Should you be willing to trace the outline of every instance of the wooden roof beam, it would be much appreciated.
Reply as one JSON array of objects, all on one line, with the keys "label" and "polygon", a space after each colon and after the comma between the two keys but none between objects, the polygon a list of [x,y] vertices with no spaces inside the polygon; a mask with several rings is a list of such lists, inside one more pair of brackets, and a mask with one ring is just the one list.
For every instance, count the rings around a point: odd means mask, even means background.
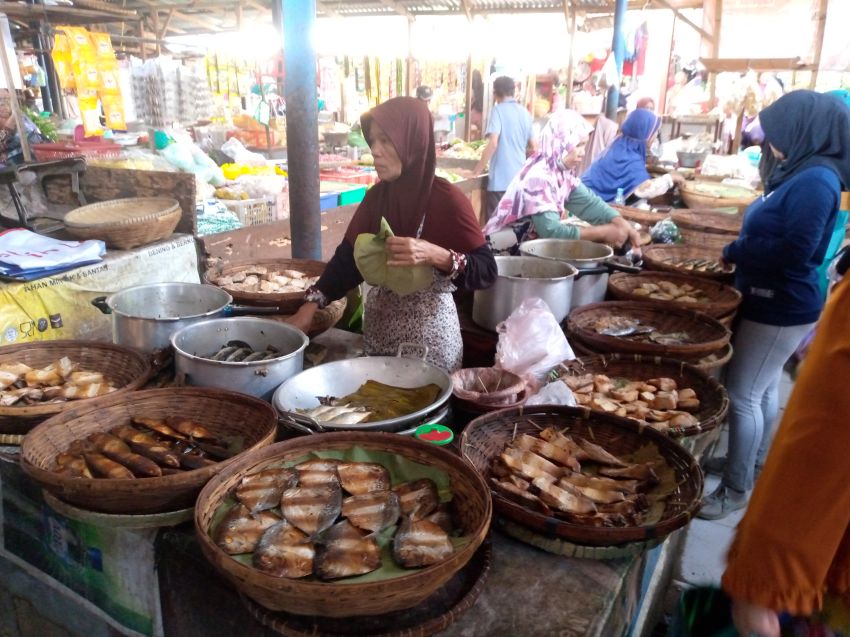
[{"label": "wooden roof beam", "polygon": [[714,39],[712,34],[710,34],[682,13],[678,8],[673,6],[668,0],[655,0],[655,2],[663,7],[672,11],[676,17],[695,30],[707,40],[712,42]]},{"label": "wooden roof beam", "polygon": [[387,7],[392,9],[397,13],[411,20],[415,19],[415,15],[409,11],[403,6],[394,0],[380,0],[381,4]]},{"label": "wooden roof beam", "polygon": [[745,58],[700,58],[701,64],[710,72],[745,72],[749,70],[758,71],[803,70],[812,70],[813,65],[805,62],[798,57],[792,58],[755,58],[751,59]]},{"label": "wooden roof beam", "polygon": [[[473,19],[471,8],[468,0],[461,0],[462,7],[467,18],[467,20],[471,23]],[[564,0],[565,4],[568,0]]]}]

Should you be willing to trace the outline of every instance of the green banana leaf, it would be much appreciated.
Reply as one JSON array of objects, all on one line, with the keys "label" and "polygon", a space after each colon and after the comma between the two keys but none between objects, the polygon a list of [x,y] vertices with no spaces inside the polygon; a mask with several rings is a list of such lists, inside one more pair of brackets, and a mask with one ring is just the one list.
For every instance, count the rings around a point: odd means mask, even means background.
[{"label": "green banana leaf", "polygon": [[433,280],[433,268],[427,265],[405,266],[387,266],[386,239],[394,235],[386,219],[382,218],[378,234],[365,233],[358,235],[355,241],[354,250],[354,256],[357,267],[367,283],[374,286],[381,286],[391,290],[402,297],[426,288],[430,286]]}]

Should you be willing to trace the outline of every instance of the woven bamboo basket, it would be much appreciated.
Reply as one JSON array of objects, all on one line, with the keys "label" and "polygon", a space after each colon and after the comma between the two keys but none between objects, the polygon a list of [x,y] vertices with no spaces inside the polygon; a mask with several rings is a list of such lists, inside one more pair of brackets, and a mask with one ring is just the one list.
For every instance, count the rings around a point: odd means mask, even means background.
[{"label": "woven bamboo basket", "polygon": [[628,527],[593,527],[572,523],[536,512],[493,493],[494,508],[497,513],[542,534],[562,538],[578,544],[601,546],[613,546],[663,537],[687,524],[699,508],[703,485],[703,475],[698,463],[684,448],[669,437],[653,429],[629,420],[580,408],[543,405],[498,411],[479,417],[470,423],[462,434],[460,444],[462,454],[480,474],[489,480],[492,463],[515,435],[523,433],[534,435],[546,427],[569,428],[569,435],[585,437],[616,455],[633,453],[648,443],[655,444],[662,458],[675,470],[678,488],[667,501],[661,518],[657,523]]},{"label": "woven bamboo basket", "polygon": [[64,217],[63,222],[69,233],[80,239],[102,239],[109,247],[126,250],[167,238],[173,233],[183,213],[176,199],[162,197],[117,199],[91,204],[73,210]]},{"label": "woven bamboo basket", "polygon": [[373,637],[425,637],[443,632],[475,604],[482,591],[491,566],[492,558],[492,544],[488,539],[481,546],[464,568],[459,570],[447,584],[414,608],[379,615],[341,618],[306,616],[269,611],[244,595],[239,596],[253,617],[265,626],[285,637],[339,637],[344,636],[359,637],[366,635]]},{"label": "woven bamboo basket", "polygon": [[694,244],[679,245],[663,244],[653,244],[642,249],[644,266],[650,270],[673,272],[707,278],[725,282],[734,279],[734,269],[726,272],[700,272],[687,269],[677,264],[685,260],[694,259],[719,261],[722,257],[722,247],[716,246],[702,246]]},{"label": "woven bamboo basket", "polygon": [[111,397],[119,396],[124,399],[127,393],[138,389],[144,385],[151,373],[149,362],[142,354],[132,349],[108,343],[72,340],[57,340],[18,344],[0,348],[0,363],[23,363],[33,368],[43,368],[65,357],[80,365],[81,369],[100,372],[117,387],[116,391],[102,397],[56,403],[39,404],[27,406],[0,406],[0,428],[4,433],[15,434],[24,433],[37,423],[53,415],[78,406],[96,404]]},{"label": "woven bamboo basket", "polygon": [[[756,199],[759,193],[745,188],[728,186],[711,182],[699,181],[687,181],[679,187],[680,193],[684,202],[689,209],[706,209],[732,207],[736,207],[740,210],[745,208]],[[713,194],[704,191],[707,187],[715,189],[718,194]],[[720,193],[732,193],[732,195],[720,196]]]},{"label": "woven bamboo basket", "polygon": [[739,214],[732,214],[707,210],[691,210],[683,209],[672,211],[672,219],[680,229],[685,228],[702,232],[718,234],[736,237],[741,231],[743,216]]},{"label": "woven bamboo basket", "polygon": [[[307,334],[311,339],[323,333],[335,325],[342,317],[345,311],[347,304],[347,299],[344,297],[329,304],[324,308],[318,309],[315,313],[310,327]],[[290,315],[267,315],[263,318],[285,322],[292,316]]]},{"label": "woven bamboo basket", "polygon": [[492,367],[480,367],[478,368],[466,368],[455,371],[451,375],[454,396],[463,400],[485,403],[501,403],[514,400],[517,396],[525,390],[526,384],[521,377],[508,371]]},{"label": "woven bamboo basket", "polygon": [[[682,361],[704,372],[714,379],[719,378],[721,370],[731,359],[733,351],[731,344],[727,344],[721,349],[706,356],[698,358],[690,358],[682,357]],[[610,356],[614,354],[620,354],[623,356],[634,356],[634,354],[619,352],[603,352],[597,351],[580,340],[573,337],[569,341],[572,349],[577,356],[582,357],[601,355]]]},{"label": "woven bamboo basket", "polygon": [[[741,293],[733,287],[706,278],[683,274],[653,271],[644,271],[635,274],[623,273],[613,273],[608,280],[608,294],[611,299],[618,300],[652,303],[688,309],[702,312],[716,318],[722,322],[721,318],[735,312],[742,299]],[[680,286],[688,284],[704,293],[709,299],[705,302],[662,301],[650,299],[645,296],[634,294],[635,289],[646,283],[656,283],[660,281],[667,281]]]},{"label": "woven bamboo basket", "polygon": [[685,246],[697,246],[715,251],[720,255],[727,244],[734,242],[735,236],[706,232],[683,227],[679,227],[679,233]]},{"label": "woven bamboo basket", "polygon": [[717,317],[718,322],[724,326],[731,330],[737,315],[737,310],[735,310],[723,316]]},{"label": "woven bamboo basket", "polygon": [[624,378],[644,381],[650,378],[672,378],[680,388],[687,387],[695,391],[700,401],[700,409],[693,415],[699,420],[699,424],[689,427],[667,429],[667,433],[674,437],[692,436],[713,429],[724,421],[729,407],[728,394],[723,386],[700,369],[685,362],[667,358],[637,355],[619,354],[583,356],[571,361],[565,361],[553,370],[551,376],[563,377],[590,373],[595,374],[603,374],[613,378]]},{"label": "woven bamboo basket", "polygon": [[[205,273],[205,282],[215,285],[219,285],[215,281],[219,276],[230,276],[256,266],[295,270],[309,277],[319,277],[324,271],[326,266],[325,262],[302,259],[255,259],[250,261],[222,262],[208,267]],[[275,293],[246,292],[226,286],[218,286],[227,291],[233,298],[235,302],[255,306],[278,306],[283,314],[292,314],[303,304],[305,292]]]},{"label": "woven bamboo basket", "polygon": [[[471,558],[487,535],[492,514],[492,500],[481,476],[458,456],[445,449],[405,436],[375,432],[340,432],[301,437],[277,444],[242,457],[210,481],[200,494],[195,511],[195,528],[203,552],[213,565],[241,592],[268,609],[296,614],[335,617],[377,615],[414,607],[448,582]],[[449,475],[458,524],[471,540],[442,562],[385,581],[352,584],[311,581],[273,577],[232,559],[210,538],[210,526],[216,511],[224,499],[249,471],[272,461],[295,459],[308,453],[323,450],[346,450],[356,446],[366,449],[392,453],[441,470]]]},{"label": "woven bamboo basket", "polygon": [[[600,352],[614,352],[695,358],[715,352],[729,342],[731,333],[714,319],[704,314],[690,310],[667,306],[659,306],[643,302],[623,301],[607,301],[602,303],[590,304],[573,310],[567,320],[567,333]],[[641,325],[651,326],[661,333],[685,332],[688,336],[689,342],[678,344],[663,344],[652,342],[635,342],[628,339],[600,334],[593,329],[593,323],[597,320],[613,316],[624,317],[639,321]]]},{"label": "woven bamboo basket", "polygon": [[[268,445],[273,441],[277,430],[277,415],[269,404],[257,398],[224,390],[181,387],[140,391],[129,401],[123,396],[111,397],[95,406],[82,406],[70,409],[40,424],[25,437],[21,451],[21,466],[28,475],[60,499],[81,508],[108,513],[133,514],[159,513],[192,506],[202,486],[214,475],[230,464],[238,461],[241,455]],[[205,468],[160,477],[127,480],[71,478],[52,472],[55,456],[66,450],[73,441],[129,423],[138,414],[153,418],[185,417],[197,420],[216,435],[243,438],[243,453]]]},{"label": "woven bamboo basket", "polygon": [[609,204],[609,206],[617,210],[622,217],[630,221],[638,223],[649,229],[657,223],[669,217],[670,211],[660,212],[654,212],[637,208],[615,204]]}]

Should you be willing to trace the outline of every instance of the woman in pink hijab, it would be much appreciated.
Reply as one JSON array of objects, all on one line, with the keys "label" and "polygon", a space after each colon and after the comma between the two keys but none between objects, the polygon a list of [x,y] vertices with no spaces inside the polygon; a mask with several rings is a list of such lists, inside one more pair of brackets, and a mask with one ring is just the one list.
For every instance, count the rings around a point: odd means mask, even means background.
[{"label": "woman in pink hijab", "polygon": [[[580,114],[571,110],[561,110],[551,116],[539,139],[537,152],[528,159],[519,173],[511,183],[484,231],[488,236],[511,226],[520,242],[535,238],[584,239],[620,247],[629,239],[635,252],[639,249],[640,239],[636,230],[613,209],[582,185],[575,171],[582,159],[591,127]],[[569,214],[589,223],[591,228],[561,223]]]}]

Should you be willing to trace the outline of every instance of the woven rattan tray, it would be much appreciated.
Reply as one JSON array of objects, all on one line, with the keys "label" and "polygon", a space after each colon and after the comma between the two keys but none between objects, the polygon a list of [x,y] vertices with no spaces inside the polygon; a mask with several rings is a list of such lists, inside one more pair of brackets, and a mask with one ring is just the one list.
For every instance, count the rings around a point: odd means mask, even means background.
[{"label": "woven rattan tray", "polygon": [[[655,303],[665,306],[679,307],[702,312],[719,319],[736,311],[741,302],[742,296],[740,292],[731,286],[707,278],[670,272],[652,271],[644,271],[635,274],[625,273],[613,273],[608,280],[608,294],[611,299],[629,301]],[[699,290],[708,297],[707,301],[694,303],[675,300],[665,301],[650,299],[646,296],[634,294],[635,289],[646,283],[656,283],[660,281],[667,281],[680,286],[687,284]]]},{"label": "woven rattan tray", "polygon": [[151,198],[132,198],[111,200],[87,205],[71,211],[64,217],[63,222],[69,233],[80,239],[101,239],[110,247],[121,249],[129,249],[167,238],[171,235],[179,222],[182,212],[177,200],[165,197],[153,197]]},{"label": "woven rattan tray", "polygon": [[669,244],[654,244],[643,248],[642,253],[645,267],[650,270],[673,272],[692,275],[727,282],[731,281],[734,276],[734,265],[730,271],[708,272],[702,272],[688,269],[679,264],[684,261],[691,259],[718,261],[722,258],[722,245],[718,244],[703,246],[696,244],[673,245]]},{"label": "woven rattan tray", "polygon": [[679,228],[688,228],[708,233],[736,236],[740,233],[743,219],[743,215],[725,213],[708,210],[691,210],[684,209],[672,211],[672,218]]},{"label": "woven rattan tray", "polygon": [[626,527],[591,527],[547,516],[493,493],[494,512],[537,533],[566,540],[572,543],[593,546],[614,546],[660,539],[689,522],[699,508],[703,487],[703,474],[698,464],[690,454],[670,437],[634,421],[596,412],[583,408],[543,405],[503,410],[482,416],[472,421],[462,433],[460,444],[462,455],[488,480],[493,462],[514,436],[523,433],[534,435],[546,427],[568,428],[569,435],[587,438],[615,455],[631,453],[649,443],[654,444],[665,461],[675,469],[678,487],[667,500],[662,517],[657,523]]}]

